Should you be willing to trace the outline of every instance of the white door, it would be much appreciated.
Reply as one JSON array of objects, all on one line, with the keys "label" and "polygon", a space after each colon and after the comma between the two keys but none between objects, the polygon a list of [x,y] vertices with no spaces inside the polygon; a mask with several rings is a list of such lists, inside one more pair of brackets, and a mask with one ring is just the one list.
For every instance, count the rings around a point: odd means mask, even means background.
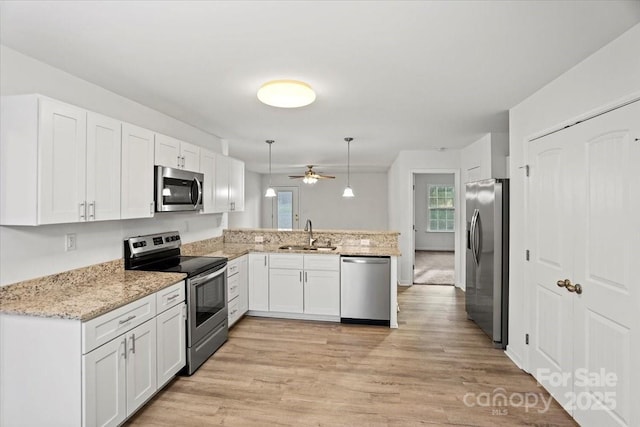
[{"label": "white door", "polygon": [[197,172],[201,172],[200,167],[200,158],[201,150],[198,146],[185,142],[181,142],[180,152],[182,161],[182,169]]},{"label": "white door", "polygon": [[46,99],[41,99],[39,105],[39,116],[40,120],[39,135],[39,223],[44,224],[77,222],[86,220],[86,206],[85,202],[86,190],[86,111],[61,103]]},{"label": "white door", "polygon": [[89,112],[87,116],[86,186],[87,220],[91,221],[98,220],[111,220],[120,218],[121,167],[121,122],[104,116]]},{"label": "white door", "polygon": [[150,397],[157,391],[157,359],[156,322],[152,319],[135,328],[126,335],[128,340],[127,347],[127,415],[131,415],[139,407]]},{"label": "white door", "polygon": [[531,225],[530,243],[531,260],[527,267],[531,268],[527,276],[531,278],[530,293],[530,302],[532,309],[532,328],[530,332],[531,362],[535,369],[532,373],[563,407],[569,411],[569,394],[572,390],[571,381],[559,381],[561,374],[572,371],[572,339],[573,333],[572,306],[573,298],[565,289],[557,286],[557,280],[571,279],[573,271],[572,225],[574,212],[572,207],[573,189],[569,181],[571,172],[567,166],[572,162],[570,150],[563,135],[559,132],[538,140],[531,143],[529,149],[530,171],[529,181],[531,214],[529,221]]},{"label": "white door", "polygon": [[302,270],[275,269],[269,269],[269,311],[288,313],[302,313],[304,309],[303,304],[303,274]]},{"label": "white door", "polygon": [[277,196],[271,199],[271,213],[272,223],[271,227],[281,230],[292,230],[300,228],[299,219],[299,208],[298,187],[274,187]]},{"label": "white door", "polygon": [[186,306],[184,303],[173,307],[158,315],[156,319],[157,339],[157,379],[158,387],[160,387],[173,378],[177,372],[185,366],[186,360]]},{"label": "white door", "polygon": [[[532,234],[541,254],[535,254],[531,272],[536,281],[532,298],[537,308],[532,314],[533,324],[543,326],[533,332],[532,373],[548,388],[548,383],[560,383],[566,390],[557,398],[582,426],[616,425],[633,426],[640,424],[640,412],[635,402],[640,394],[640,372],[631,364],[640,359],[640,296],[636,265],[640,257],[640,231],[636,212],[640,211],[640,121],[640,101],[629,105],[543,138],[531,144],[533,153],[530,200],[533,213]],[[561,375],[553,376],[546,370],[545,359],[559,361],[557,368]],[[563,200],[545,197],[547,190],[555,190]],[[560,279],[568,279],[567,286],[553,286]],[[539,143],[546,151],[534,148]],[[552,210],[542,206],[550,202]],[[547,180],[547,188],[539,183]],[[545,167],[544,152],[548,161]]]},{"label": "white door", "polygon": [[154,211],[154,132],[126,123],[122,127],[122,164],[121,187],[121,219],[153,217]]},{"label": "white door", "polygon": [[225,212],[229,211],[229,161],[228,157],[220,154],[216,154],[215,159],[215,177],[214,208],[214,212]]},{"label": "white door", "polygon": [[91,352],[83,356],[83,377],[84,381],[83,388],[83,426],[90,427],[117,426],[127,417],[126,398],[126,353],[125,334],[97,348]]},{"label": "white door", "polygon": [[340,316],[340,279],[338,271],[324,271],[304,270],[304,313],[309,314],[325,315]]},{"label": "white door", "polygon": [[248,300],[248,310],[269,311],[269,272],[268,255],[263,253],[250,253],[248,256],[248,285],[249,289]]},{"label": "white door", "polygon": [[180,150],[181,141],[165,135],[160,134],[156,134],[154,149],[154,164],[174,168],[180,168],[182,161]]}]

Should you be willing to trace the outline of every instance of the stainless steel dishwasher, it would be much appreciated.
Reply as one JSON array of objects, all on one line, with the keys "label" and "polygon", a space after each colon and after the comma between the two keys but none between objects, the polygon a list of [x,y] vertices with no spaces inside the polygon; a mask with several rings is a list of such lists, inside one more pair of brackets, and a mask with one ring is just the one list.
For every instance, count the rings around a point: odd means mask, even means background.
[{"label": "stainless steel dishwasher", "polygon": [[359,323],[389,326],[390,318],[390,259],[386,257],[341,256],[341,323]]}]

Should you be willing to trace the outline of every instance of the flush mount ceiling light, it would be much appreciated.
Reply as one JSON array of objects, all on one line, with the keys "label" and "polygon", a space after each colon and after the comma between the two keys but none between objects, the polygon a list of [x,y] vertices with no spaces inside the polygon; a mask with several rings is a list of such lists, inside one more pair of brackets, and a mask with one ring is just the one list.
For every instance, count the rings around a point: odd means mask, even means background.
[{"label": "flush mount ceiling light", "polygon": [[281,108],[293,108],[302,107],[310,104],[315,101],[316,95],[312,88],[306,83],[294,80],[274,80],[263,84],[258,91],[257,96],[260,101],[268,105]]},{"label": "flush mount ceiling light", "polygon": [[269,146],[269,186],[266,191],[265,196],[270,198],[276,196],[276,193],[271,184],[271,163],[272,165],[271,158],[271,147],[274,142],[274,140],[267,140],[265,141]]},{"label": "flush mount ceiling light", "polygon": [[350,186],[350,144],[353,139],[354,138],[348,137],[344,138],[348,145],[348,162],[347,185],[344,190],[342,197],[347,198],[352,198],[355,196],[351,187]]}]

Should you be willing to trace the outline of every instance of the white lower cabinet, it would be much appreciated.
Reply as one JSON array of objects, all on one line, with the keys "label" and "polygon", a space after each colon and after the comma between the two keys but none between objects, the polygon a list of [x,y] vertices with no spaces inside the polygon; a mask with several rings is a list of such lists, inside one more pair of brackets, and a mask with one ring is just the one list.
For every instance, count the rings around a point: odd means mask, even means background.
[{"label": "white lower cabinet", "polygon": [[248,256],[248,280],[249,284],[248,309],[254,311],[269,311],[269,255],[265,253],[250,253]]},{"label": "white lower cabinet", "polygon": [[157,383],[159,388],[172,379],[186,364],[186,304],[182,303],[159,314],[156,319],[157,339]]},{"label": "white lower cabinet", "polygon": [[150,320],[141,325],[87,354],[83,356],[84,376],[84,425],[88,427],[93,426],[116,426],[148,400],[157,391],[156,350],[156,325],[154,320]]},{"label": "white lower cabinet", "polygon": [[247,254],[229,262],[227,269],[228,276],[227,285],[228,317],[228,323],[229,327],[233,326],[248,310],[248,277]]},{"label": "white lower cabinet", "polygon": [[329,316],[340,317],[340,290],[339,257],[335,255],[303,254],[269,254],[269,312],[298,313],[308,315]]},{"label": "white lower cabinet", "polygon": [[0,426],[52,426],[71,427],[116,426],[121,424],[146,402],[185,365],[185,308],[184,295],[185,285],[183,281],[87,321],[6,314],[0,315]]}]

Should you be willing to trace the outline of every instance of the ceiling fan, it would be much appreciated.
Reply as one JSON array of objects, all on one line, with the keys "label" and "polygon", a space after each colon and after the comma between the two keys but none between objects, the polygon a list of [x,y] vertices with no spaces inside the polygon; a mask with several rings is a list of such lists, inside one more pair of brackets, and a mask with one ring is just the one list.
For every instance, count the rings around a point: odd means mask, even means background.
[{"label": "ceiling fan", "polygon": [[323,175],[314,171],[313,168],[314,165],[307,165],[307,169],[303,175],[297,175],[289,176],[289,178],[294,179],[298,179],[302,178],[304,183],[313,184],[319,180],[317,179],[334,179],[336,176]]}]

